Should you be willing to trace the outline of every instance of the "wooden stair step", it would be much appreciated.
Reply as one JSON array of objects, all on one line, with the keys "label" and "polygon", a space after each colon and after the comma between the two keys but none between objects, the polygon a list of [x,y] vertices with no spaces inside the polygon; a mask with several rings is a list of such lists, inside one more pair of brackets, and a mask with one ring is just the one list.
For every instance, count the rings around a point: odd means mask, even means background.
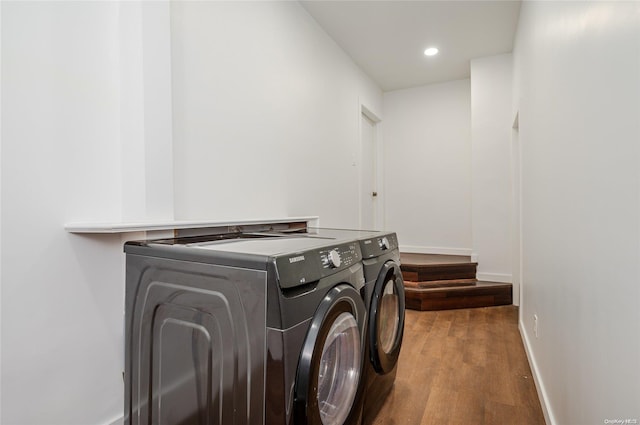
[{"label": "wooden stair step", "polygon": [[423,281],[411,281],[405,279],[404,282],[405,288],[433,288],[452,287],[473,286],[477,283],[475,279],[457,279],[445,280]]},{"label": "wooden stair step", "polygon": [[435,281],[454,280],[475,279],[476,275],[477,263],[471,261],[469,256],[429,254],[401,253],[401,268],[404,280],[412,282],[422,282]]},{"label": "wooden stair step", "polygon": [[420,258],[413,257],[409,259],[401,258],[401,269],[404,279],[408,281],[419,282],[449,280],[476,279],[477,263],[469,261],[467,257],[460,257],[467,260],[457,260],[452,262],[443,260],[438,261],[438,257],[455,257],[453,256],[426,256],[421,262]]},{"label": "wooden stair step", "polygon": [[420,311],[453,309],[479,307],[485,307],[512,304],[512,284],[495,282],[478,281],[475,285],[471,286],[441,287],[405,287],[405,301],[406,308]]},{"label": "wooden stair step", "polygon": [[472,262],[470,256],[451,255],[435,254],[429,254],[407,253],[402,252],[400,255],[401,259],[401,263],[404,263],[418,265],[430,265],[453,264],[464,264]]}]

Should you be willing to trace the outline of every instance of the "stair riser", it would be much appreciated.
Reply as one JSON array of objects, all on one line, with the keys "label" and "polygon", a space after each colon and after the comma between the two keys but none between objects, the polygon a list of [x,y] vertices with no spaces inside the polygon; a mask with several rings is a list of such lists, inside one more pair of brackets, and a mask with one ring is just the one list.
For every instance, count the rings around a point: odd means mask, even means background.
[{"label": "stair riser", "polygon": [[406,280],[417,282],[449,280],[472,279],[476,277],[476,264],[461,265],[457,265],[453,267],[412,267],[401,266],[403,277]]},{"label": "stair riser", "polygon": [[408,288],[424,289],[433,288],[457,287],[472,286],[476,286],[476,279],[457,279],[449,280],[427,281],[418,282],[405,279],[405,287]]},{"label": "stair riser", "polygon": [[421,311],[427,311],[453,309],[482,307],[486,307],[512,304],[512,285],[507,286],[486,288],[477,287],[469,288],[462,288],[422,291],[405,290],[406,308]]}]

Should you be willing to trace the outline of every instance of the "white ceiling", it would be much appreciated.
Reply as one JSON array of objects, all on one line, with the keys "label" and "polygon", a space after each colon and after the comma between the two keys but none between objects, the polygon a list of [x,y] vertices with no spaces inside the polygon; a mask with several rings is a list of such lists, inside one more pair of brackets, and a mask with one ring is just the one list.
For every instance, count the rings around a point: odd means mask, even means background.
[{"label": "white ceiling", "polygon": [[[384,91],[388,91],[446,81],[468,78],[470,74],[469,59],[511,52],[520,9],[520,1],[425,1],[400,1],[396,0],[376,1],[328,1],[317,0],[300,2],[319,24]],[[422,51],[431,46],[437,46],[441,52],[433,57],[425,57]]]}]

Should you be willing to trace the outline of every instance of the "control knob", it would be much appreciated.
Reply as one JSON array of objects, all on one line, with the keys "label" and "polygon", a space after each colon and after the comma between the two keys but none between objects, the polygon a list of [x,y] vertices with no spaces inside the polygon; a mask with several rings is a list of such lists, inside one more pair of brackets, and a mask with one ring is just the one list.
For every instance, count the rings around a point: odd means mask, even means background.
[{"label": "control knob", "polygon": [[388,237],[383,237],[379,242],[380,248],[383,250],[385,250],[389,248],[389,242],[387,238]]},{"label": "control knob", "polygon": [[339,254],[337,250],[333,249],[328,252],[327,257],[327,261],[330,267],[335,268],[336,268],[340,267],[341,263],[341,259]]}]

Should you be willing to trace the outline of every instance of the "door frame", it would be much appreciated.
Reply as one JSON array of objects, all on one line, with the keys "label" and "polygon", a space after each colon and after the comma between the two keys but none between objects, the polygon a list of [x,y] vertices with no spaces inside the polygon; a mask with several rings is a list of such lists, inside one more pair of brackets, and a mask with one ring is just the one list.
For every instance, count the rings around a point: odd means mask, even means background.
[{"label": "door frame", "polygon": [[[523,277],[523,226],[522,193],[523,188],[522,181],[522,148],[519,129],[520,113],[518,109],[515,113],[512,125],[511,140],[511,181],[512,185],[511,216],[512,273],[513,293],[513,305],[522,306],[524,280]],[[522,308],[519,313],[522,314]]]},{"label": "door frame", "polygon": [[362,102],[358,101],[358,139],[357,143],[358,197],[358,219],[359,227],[362,228],[362,219],[364,195],[364,183],[362,175],[363,161],[363,150],[362,137],[363,133],[362,120],[363,115],[373,122],[373,138],[375,161],[373,165],[374,169],[376,191],[378,192],[377,201],[375,205],[375,216],[374,225],[375,229],[365,229],[368,230],[383,230],[385,223],[384,210],[385,197],[383,171],[383,145],[380,128],[381,118]]}]

